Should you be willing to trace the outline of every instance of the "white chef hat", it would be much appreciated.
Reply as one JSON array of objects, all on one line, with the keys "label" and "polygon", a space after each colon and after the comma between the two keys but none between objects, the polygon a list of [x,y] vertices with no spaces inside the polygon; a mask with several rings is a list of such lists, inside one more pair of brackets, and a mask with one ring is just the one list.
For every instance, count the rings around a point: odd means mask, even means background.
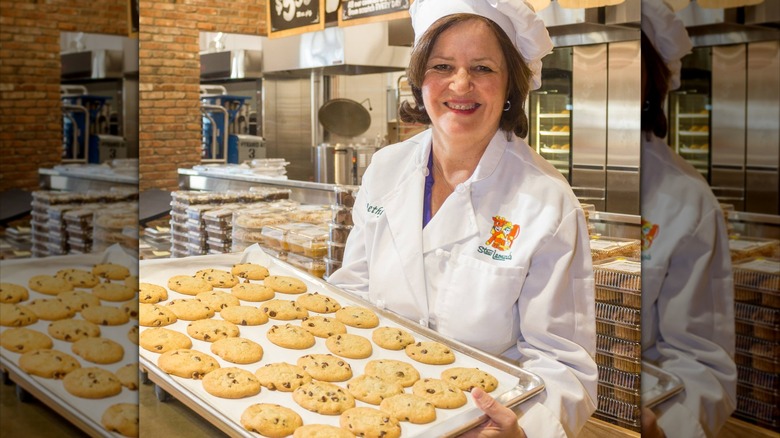
[{"label": "white chef hat", "polygon": [[553,45],[544,23],[535,13],[532,7],[522,0],[415,0],[409,9],[415,34],[415,45],[432,23],[445,16],[461,13],[475,14],[490,19],[501,27],[515,46],[532,72],[531,89],[538,89],[541,84],[541,72],[542,64],[541,59],[552,51]]},{"label": "white chef hat", "polygon": [[670,91],[679,88],[680,84],[681,58],[692,51],[693,46],[684,24],[680,18],[675,15],[670,7],[662,0],[642,0],[641,7],[641,28],[663,60],[671,72],[670,85]]}]

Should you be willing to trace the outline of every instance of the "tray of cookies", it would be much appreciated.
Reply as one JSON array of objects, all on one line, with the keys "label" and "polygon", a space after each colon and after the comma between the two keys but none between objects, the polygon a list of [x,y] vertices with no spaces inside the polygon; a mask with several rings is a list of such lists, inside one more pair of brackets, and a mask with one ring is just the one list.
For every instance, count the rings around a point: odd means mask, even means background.
[{"label": "tray of cookies", "polygon": [[30,394],[48,406],[91,436],[117,437],[138,435],[137,294],[137,262],[115,244],[102,253],[20,260],[0,261],[3,277],[0,294],[0,366],[17,385],[21,401]]},{"label": "tray of cookies", "polygon": [[140,362],[151,380],[231,436],[288,436],[298,428],[346,429],[354,434],[414,437],[454,435],[485,420],[467,392],[478,384],[503,404],[513,407],[544,389],[542,379],[518,367],[454,341],[367,302],[271,256],[254,245],[241,254],[226,254],[175,260],[154,260],[141,262],[140,325]]}]

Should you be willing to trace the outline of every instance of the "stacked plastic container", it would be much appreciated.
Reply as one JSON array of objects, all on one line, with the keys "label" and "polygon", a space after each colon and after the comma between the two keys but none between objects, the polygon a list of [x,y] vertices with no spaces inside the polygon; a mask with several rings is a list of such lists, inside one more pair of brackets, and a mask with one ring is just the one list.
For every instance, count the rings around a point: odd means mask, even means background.
[{"label": "stacked plastic container", "polygon": [[253,188],[247,191],[213,192],[183,191],[172,192],[171,211],[171,256],[180,257],[237,251],[243,248],[234,248],[232,243],[232,219],[234,210],[251,209],[275,200],[283,200],[289,198],[290,190],[273,188]]},{"label": "stacked plastic container", "polygon": [[92,250],[96,252],[102,251],[114,244],[118,243],[128,249],[138,251],[138,207],[137,203],[129,203],[109,209],[100,209],[95,211],[93,221],[93,241]]},{"label": "stacked plastic container", "polygon": [[[780,259],[774,258],[755,257],[734,262],[733,270],[735,310],[736,346],[735,360],[738,370],[737,407],[734,416],[780,432],[780,358]],[[775,251],[780,242],[774,241]],[[736,254],[738,258],[744,254]]]},{"label": "stacked plastic container", "polygon": [[597,349],[596,360],[599,372],[598,395],[598,408],[594,416],[608,422],[636,431],[640,431],[641,377],[641,266],[639,259],[620,257],[594,261],[594,269],[596,301]]},{"label": "stacked plastic container", "polygon": [[591,253],[593,261],[603,260],[616,257],[641,258],[641,241],[636,239],[619,238],[607,237],[595,235],[591,235],[590,243]]},{"label": "stacked plastic container", "polygon": [[325,205],[274,205],[261,209],[235,212],[233,239],[243,247],[256,243],[272,255],[300,269],[321,278],[325,271],[324,257],[327,252],[326,244],[328,236],[327,222],[330,217],[330,207]]},{"label": "stacked plastic container", "polygon": [[344,255],[344,251],[347,238],[351,231],[353,226],[352,209],[353,208],[358,188],[353,186],[335,186],[335,202],[331,207],[331,219],[328,225],[327,257],[325,259],[325,273],[324,278],[328,278],[331,274],[341,267]]},{"label": "stacked plastic container", "polygon": [[282,260],[286,260],[286,251],[279,245],[271,247],[263,234],[264,227],[289,223],[290,221],[288,214],[291,210],[297,207],[297,203],[288,202],[279,202],[258,207],[246,209],[242,209],[234,211],[232,219],[232,236],[233,252],[241,251],[249,246],[257,243],[272,255]]},{"label": "stacked plastic container", "polygon": [[36,191],[32,193],[31,231],[32,255],[36,257],[67,254],[71,252],[80,253],[94,251],[92,244],[93,237],[92,218],[94,211],[105,210],[113,210],[117,207],[137,201],[137,192],[129,191],[108,190],[82,193],[59,192],[53,191]]}]

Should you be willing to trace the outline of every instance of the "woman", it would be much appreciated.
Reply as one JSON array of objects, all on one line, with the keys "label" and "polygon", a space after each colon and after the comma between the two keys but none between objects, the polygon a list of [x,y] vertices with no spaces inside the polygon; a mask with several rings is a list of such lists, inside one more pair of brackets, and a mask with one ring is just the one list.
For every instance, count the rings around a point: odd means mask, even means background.
[{"label": "woman", "polygon": [[527,118],[523,108],[530,85],[539,87],[540,59],[553,48],[542,21],[522,2],[498,2],[496,7],[485,0],[417,0],[410,9],[416,40],[408,73],[417,106],[403,105],[402,118],[432,124],[432,128],[409,140],[380,150],[372,158],[353,210],[354,227],[348,239],[342,268],[331,275],[330,282],[451,338],[516,363],[545,379],[546,391],[522,406],[518,425],[515,414],[493,402],[484,392],[475,390],[475,399],[492,420],[471,435],[550,437],[576,436],[596,406],[595,329],[592,268],[584,213],[563,176],[519,138],[527,134]]},{"label": "woman", "polygon": [[661,1],[642,1],[642,98],[645,105],[642,114],[642,165],[641,186],[643,238],[642,260],[642,336],[643,360],[655,363],[680,378],[685,386],[685,390],[657,407],[643,410],[643,437],[661,437],[671,430],[670,437],[715,437],[736,406],[736,368],[733,358],[735,344],[733,290],[727,233],[723,214],[709,186],[696,169],[675,153],[666,143],[667,123],[663,108],[668,91],[680,87],[680,60],[692,47],[683,23]]}]

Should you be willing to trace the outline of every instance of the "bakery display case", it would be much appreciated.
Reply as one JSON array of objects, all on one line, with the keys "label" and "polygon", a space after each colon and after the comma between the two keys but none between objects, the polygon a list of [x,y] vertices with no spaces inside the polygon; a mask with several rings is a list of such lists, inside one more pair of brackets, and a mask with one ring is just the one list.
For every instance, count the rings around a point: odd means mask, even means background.
[{"label": "bakery display case", "polygon": [[570,182],[571,158],[571,131],[572,103],[571,92],[572,70],[572,47],[557,48],[544,59],[543,80],[541,88],[530,93],[530,106],[529,110],[531,123],[529,141],[530,145],[566,177]]},{"label": "bakery display case", "polygon": [[700,91],[689,83],[688,90],[680,90],[674,91],[669,95],[670,107],[670,118],[671,122],[669,128],[670,142],[676,152],[697,169],[709,181],[710,133],[710,106],[708,94]]}]

